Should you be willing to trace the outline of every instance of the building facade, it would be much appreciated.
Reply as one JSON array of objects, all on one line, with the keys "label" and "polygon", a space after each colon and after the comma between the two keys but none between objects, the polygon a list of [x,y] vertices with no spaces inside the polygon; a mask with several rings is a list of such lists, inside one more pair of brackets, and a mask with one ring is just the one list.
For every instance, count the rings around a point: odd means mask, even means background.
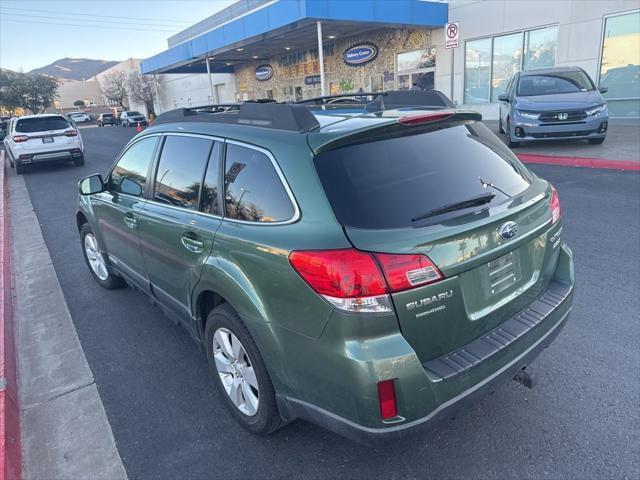
[{"label": "building facade", "polygon": [[[583,68],[597,84],[608,86],[607,98],[612,116],[640,118],[640,14],[637,0],[588,1],[584,0],[451,0],[447,2],[412,0],[376,0],[356,2],[341,2],[337,0],[243,0],[171,38],[168,50],[142,62],[142,72],[162,75],[163,109],[202,104],[193,99],[224,102],[262,99],[294,101],[321,95],[417,88],[435,88],[450,96],[457,105],[478,110],[487,118],[497,118],[498,98],[510,77],[519,70],[556,66],[576,65]],[[445,48],[445,24],[459,21],[457,48]],[[324,61],[320,64],[320,43]]]}]

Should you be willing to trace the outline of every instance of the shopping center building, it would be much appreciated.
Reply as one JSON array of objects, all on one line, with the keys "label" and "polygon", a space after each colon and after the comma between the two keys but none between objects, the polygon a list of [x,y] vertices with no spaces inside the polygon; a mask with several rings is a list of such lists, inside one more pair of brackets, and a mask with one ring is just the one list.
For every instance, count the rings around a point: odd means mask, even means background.
[{"label": "shopping center building", "polygon": [[[511,75],[522,69],[575,65],[583,68],[597,84],[608,86],[607,99],[613,117],[640,117],[640,13],[637,0],[517,0],[452,0],[448,1],[396,0],[242,0],[168,39],[168,49],[141,62],[142,73],[156,75],[158,90],[158,111],[179,107],[269,98],[281,101],[300,100],[316,96],[366,91],[418,88],[439,90],[451,97],[457,105],[481,111],[486,118],[497,118],[498,99]],[[445,25],[458,21],[457,47],[447,48]]]}]

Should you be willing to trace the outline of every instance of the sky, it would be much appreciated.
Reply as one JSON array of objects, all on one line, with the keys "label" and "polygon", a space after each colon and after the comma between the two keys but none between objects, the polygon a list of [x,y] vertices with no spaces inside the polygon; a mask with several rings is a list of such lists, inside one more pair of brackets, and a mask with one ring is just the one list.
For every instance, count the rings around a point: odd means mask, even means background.
[{"label": "sky", "polygon": [[166,49],[168,37],[232,4],[235,0],[31,0],[0,0],[0,67],[15,70],[29,71],[49,64],[58,59],[66,57],[111,60],[124,60],[128,58],[147,58]]}]

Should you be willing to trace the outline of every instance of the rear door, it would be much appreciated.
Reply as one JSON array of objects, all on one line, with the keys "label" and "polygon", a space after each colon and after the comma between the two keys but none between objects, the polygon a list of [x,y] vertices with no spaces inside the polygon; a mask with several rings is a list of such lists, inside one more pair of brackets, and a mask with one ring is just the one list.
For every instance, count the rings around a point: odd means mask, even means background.
[{"label": "rear door", "polygon": [[[392,295],[402,331],[423,361],[434,358],[465,344],[494,328],[531,302],[550,280],[557,255],[547,241],[546,233],[551,225],[548,183],[530,174],[504,145],[482,123],[470,123],[420,134],[349,146],[322,153],[314,161],[334,211],[355,248],[373,252],[427,255],[446,278],[430,285],[409,289]],[[435,214],[440,208],[488,194],[494,195],[487,203]],[[513,236],[499,234],[514,221],[518,228]]]},{"label": "rear door", "polygon": [[140,215],[140,234],[144,260],[154,294],[163,305],[187,321],[191,316],[190,295],[199,279],[205,262],[211,251],[216,231],[220,224],[217,193],[219,168],[222,142],[210,137],[193,135],[167,134],[155,169],[153,190]]}]

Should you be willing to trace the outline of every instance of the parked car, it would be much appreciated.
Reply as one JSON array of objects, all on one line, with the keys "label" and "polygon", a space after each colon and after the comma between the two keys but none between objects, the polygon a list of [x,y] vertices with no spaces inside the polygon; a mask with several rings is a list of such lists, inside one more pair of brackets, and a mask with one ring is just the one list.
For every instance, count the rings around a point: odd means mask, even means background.
[{"label": "parked car", "polygon": [[72,112],[67,115],[68,117],[77,123],[82,123],[91,122],[91,118],[88,114],[80,112]]},{"label": "parked car", "polygon": [[543,141],[565,139],[586,139],[593,144],[600,144],[604,142],[607,133],[609,116],[606,102],[602,95],[607,91],[606,87],[597,88],[586,72],[578,67],[559,67],[518,72],[508,82],[505,93],[498,96],[500,102],[499,129],[501,133],[505,133],[507,144],[514,148],[524,141]]},{"label": "parked car", "polygon": [[22,174],[27,165],[69,160],[73,161],[76,166],[84,165],[84,147],[82,138],[73,121],[68,119],[61,115],[52,114],[44,115],[29,115],[12,118],[9,123],[6,136],[3,141],[11,166],[16,168],[17,174]]},{"label": "parked car", "polygon": [[139,125],[144,126],[148,124],[147,118],[142,114],[136,111],[124,111],[120,116],[120,124],[125,127],[135,126]]},{"label": "parked car", "polygon": [[117,123],[116,117],[111,113],[102,113],[98,116],[97,121],[97,126],[102,127],[106,125],[116,125]]},{"label": "parked car", "polygon": [[184,325],[205,353],[221,398],[237,421],[253,433],[267,434],[298,417],[368,444],[414,431],[450,414],[509,378],[531,387],[530,363],[559,333],[571,311],[574,274],[571,250],[563,243],[560,202],[554,187],[528,170],[473,112],[458,110],[438,91],[387,92],[367,104],[345,106],[346,113],[294,104],[244,103],[236,111],[175,110],[159,116],[152,127],[137,135],[124,149],[104,178],[99,173],[80,180],[76,218],[84,257],[91,275],[103,288],[114,289],[128,283],[151,297],[167,314]]},{"label": "parked car", "polygon": [[0,116],[0,140],[2,140],[5,138],[9,121],[12,118],[9,116]]}]

